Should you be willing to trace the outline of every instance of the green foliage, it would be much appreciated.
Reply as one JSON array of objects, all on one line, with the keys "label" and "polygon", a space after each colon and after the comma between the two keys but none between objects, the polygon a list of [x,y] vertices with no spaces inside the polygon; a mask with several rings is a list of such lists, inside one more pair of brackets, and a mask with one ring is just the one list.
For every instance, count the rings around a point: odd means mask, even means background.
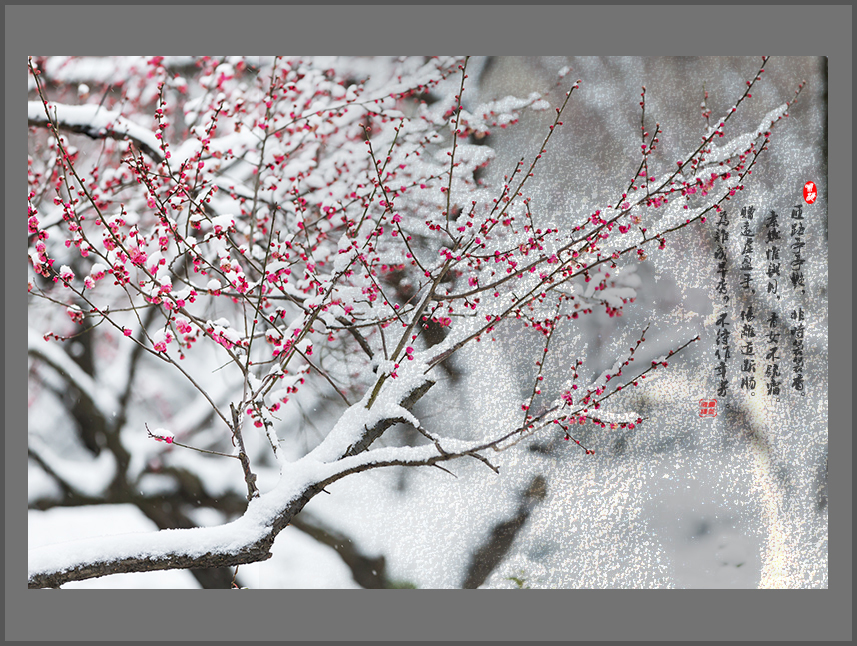
[{"label": "green foliage", "polygon": [[525,576],[526,574],[524,570],[520,570],[519,576],[514,576],[506,577],[506,580],[512,581],[517,587],[517,589],[532,589],[527,583]]}]

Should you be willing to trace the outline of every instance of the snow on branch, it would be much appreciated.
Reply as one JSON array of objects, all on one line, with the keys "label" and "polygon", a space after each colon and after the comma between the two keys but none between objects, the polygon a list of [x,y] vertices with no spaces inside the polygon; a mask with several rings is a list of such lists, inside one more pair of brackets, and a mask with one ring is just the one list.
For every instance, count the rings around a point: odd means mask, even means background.
[{"label": "snow on branch", "polygon": [[159,142],[152,131],[129,120],[117,112],[106,110],[97,105],[88,104],[80,106],[51,103],[47,107],[40,101],[28,101],[28,126],[49,127],[55,125],[58,129],[85,135],[93,139],[101,139],[107,137],[119,140],[130,139],[144,152],[158,162],[163,161],[164,155],[159,148]]},{"label": "snow on branch", "polygon": [[742,153],[750,148],[754,141],[763,136],[775,123],[786,115],[789,104],[784,104],[767,113],[757,128],[735,137],[722,146],[713,146],[705,158],[706,166],[720,163]]},{"label": "snow on branch", "polygon": [[46,340],[31,328],[27,330],[27,346],[28,354],[42,360],[55,369],[68,380],[70,384],[78,388],[85,397],[90,400],[104,418],[109,419],[112,414],[120,409],[120,405],[114,394],[99,384],[60,348]]},{"label": "snow on branch", "polygon": [[232,523],[219,527],[167,530],[156,532],[118,535],[80,540],[46,546],[28,550],[28,584],[30,588],[58,587],[64,583],[125,572],[143,572],[181,568],[221,567],[253,562],[267,558],[273,539],[270,530],[248,513]]},{"label": "snow on branch", "polygon": [[43,468],[70,490],[82,495],[95,499],[102,496],[116,476],[117,468],[115,456],[108,451],[103,451],[96,458],[87,460],[74,460],[57,453],[51,445],[43,439],[31,433],[28,437],[28,449],[32,457],[35,457]]},{"label": "snow on branch", "polygon": [[[458,453],[440,454],[435,446],[388,448],[375,450],[328,463],[320,462],[313,454],[285,466],[278,483],[273,489],[249,501],[246,512],[237,520],[223,526],[172,530],[86,539],[51,545],[30,550],[28,557],[28,584],[30,588],[57,587],[64,583],[123,572],[141,572],[180,568],[223,567],[255,562],[269,558],[271,547],[276,536],[314,495],[330,484],[350,474],[384,466],[399,465],[428,465],[462,456],[474,447],[473,443],[454,442],[453,447]],[[351,426],[357,427],[362,419],[352,415]]]}]

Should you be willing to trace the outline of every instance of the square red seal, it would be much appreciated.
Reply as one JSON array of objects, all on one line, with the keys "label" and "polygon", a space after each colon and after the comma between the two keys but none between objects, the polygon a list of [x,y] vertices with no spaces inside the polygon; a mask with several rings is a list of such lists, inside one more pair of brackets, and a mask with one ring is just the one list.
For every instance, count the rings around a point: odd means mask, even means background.
[{"label": "square red seal", "polygon": [[716,410],[716,406],[717,402],[716,399],[699,399],[700,408],[699,417],[716,417],[717,413]]}]

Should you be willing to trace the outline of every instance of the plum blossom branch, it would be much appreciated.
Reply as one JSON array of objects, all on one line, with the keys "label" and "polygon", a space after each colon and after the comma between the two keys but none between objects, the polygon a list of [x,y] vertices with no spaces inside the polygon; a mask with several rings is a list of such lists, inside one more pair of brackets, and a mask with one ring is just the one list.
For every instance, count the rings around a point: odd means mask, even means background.
[{"label": "plum blossom branch", "polygon": [[[542,393],[557,327],[601,308],[618,317],[640,284],[631,264],[621,264],[704,218],[738,193],[771,139],[770,130],[794,101],[770,112],[757,129],[712,146],[762,75],[762,67],[730,110],[677,164],[660,174],[654,166],[661,126],[646,131],[646,89],[641,96],[640,167],[613,202],[563,230],[548,220],[553,214],[525,192],[580,81],[569,88],[531,163],[521,160],[496,188],[483,186],[476,176],[492,154],[459,136],[516,121],[518,108],[543,109],[541,97],[495,102],[468,112],[461,107],[468,59],[392,60],[376,66],[378,77],[364,82],[342,64],[284,57],[247,64],[230,57],[203,57],[194,62],[191,93],[153,56],[143,98],[132,99],[121,117],[114,104],[72,106],[50,100],[32,59],[29,66],[40,100],[28,106],[29,125],[48,128],[43,155],[50,160],[28,175],[28,252],[36,278],[27,287],[46,303],[67,309],[58,318],[80,324],[87,313],[112,325],[92,328],[92,333],[118,332],[142,357],[172,364],[228,426],[210,430],[212,441],[232,441],[238,455],[196,448],[159,429],[148,434],[155,439],[212,455],[239,459],[249,502],[240,519],[223,526],[154,534],[133,540],[97,539],[64,549],[30,551],[29,587],[49,586],[117,572],[232,566],[267,559],[275,537],[315,495],[345,476],[386,466],[437,467],[459,458],[473,458],[500,472],[486,457],[556,424],[588,454],[571,425],[632,428],[643,420],[634,413],[606,414],[604,404],[619,391],[639,384],[698,338],[685,342],[628,379],[636,348],[581,391],[575,361],[570,381],[555,401],[545,403]],[[514,321],[544,336],[534,381],[518,428],[501,428],[477,440],[458,441],[427,430],[411,410],[436,382],[427,373],[465,345]],[[294,428],[289,415],[275,415],[281,406],[304,406],[307,383],[319,393],[332,386],[347,407],[316,448],[291,463],[280,445]],[[261,492],[241,432],[248,419],[263,431],[281,471],[277,485]],[[372,444],[397,423],[411,424],[427,441],[418,446],[374,448]],[[61,133],[69,131],[100,139],[106,162],[82,158]],[[211,394],[211,365],[224,367],[232,393]],[[53,357],[33,330],[32,353],[67,368],[68,356]],[[450,86],[434,105],[417,99],[446,80]],[[74,374],[88,397],[100,397],[97,386]],[[38,195],[55,195],[54,205],[40,203]],[[131,126],[153,115],[153,127]]]}]

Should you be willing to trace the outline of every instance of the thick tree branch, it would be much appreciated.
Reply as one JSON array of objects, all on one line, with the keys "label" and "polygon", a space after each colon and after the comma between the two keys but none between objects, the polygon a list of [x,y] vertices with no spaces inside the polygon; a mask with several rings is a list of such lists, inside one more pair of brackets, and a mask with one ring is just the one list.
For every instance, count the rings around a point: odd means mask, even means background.
[{"label": "thick tree branch", "polygon": [[[385,418],[366,430],[366,432],[360,440],[354,444],[344,453],[344,457],[356,455],[364,451],[387,430],[394,425],[398,423],[407,423],[407,420],[400,418]],[[410,410],[415,403],[436,383],[432,381],[426,381],[420,386],[414,390],[402,401],[401,406],[406,409]]]},{"label": "thick tree branch", "polygon": [[83,105],[79,106],[51,103],[48,108],[51,112],[50,120],[46,113],[44,105],[41,101],[28,101],[28,127],[52,127],[52,123],[59,130],[81,134],[93,139],[111,138],[118,140],[130,140],[153,160],[160,163],[164,160],[164,155],[160,149],[153,132],[128,120],[119,113],[106,110],[94,105]]},{"label": "thick tree branch", "polygon": [[[380,419],[364,436],[360,443],[346,450],[350,457],[328,464],[306,458],[286,467],[278,485],[271,491],[252,499],[245,514],[234,522],[218,527],[196,528],[131,536],[98,538],[30,550],[28,584],[30,588],[57,587],[68,582],[120,573],[189,568],[217,568],[257,562],[270,558],[270,550],[278,533],[284,529],[312,498],[330,484],[350,474],[399,462],[388,460],[375,464],[377,450],[363,459],[356,456],[388,428],[402,419]],[[403,398],[402,404],[410,408],[434,383],[426,381]],[[427,464],[432,463],[432,458],[421,456]],[[447,460],[455,456],[439,456]]]},{"label": "thick tree branch", "polygon": [[475,589],[482,585],[488,577],[502,561],[514,542],[515,538],[534,509],[547,496],[547,483],[543,476],[537,475],[531,481],[527,488],[521,495],[521,501],[515,515],[511,518],[495,525],[485,543],[478,548],[474,553],[464,581],[462,585],[463,589]]},{"label": "thick tree branch", "polygon": [[119,403],[114,395],[104,389],[60,348],[45,341],[33,330],[28,328],[28,354],[38,358],[46,363],[56,370],[80,391],[82,396],[86,398],[98,411],[106,419],[115,410],[119,409]]}]

